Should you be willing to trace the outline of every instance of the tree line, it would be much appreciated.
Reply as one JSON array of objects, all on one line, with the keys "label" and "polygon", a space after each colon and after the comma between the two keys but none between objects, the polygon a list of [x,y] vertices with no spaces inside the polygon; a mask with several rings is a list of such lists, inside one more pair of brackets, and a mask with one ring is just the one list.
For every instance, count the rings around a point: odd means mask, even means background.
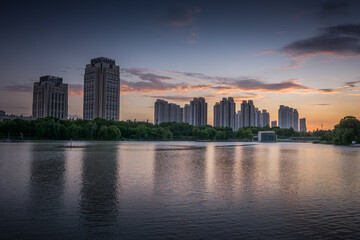
[{"label": "tree line", "polygon": [[339,124],[335,125],[333,130],[328,131],[321,137],[321,141],[325,143],[327,143],[339,145],[349,145],[353,143],[353,142],[358,143],[360,143],[360,120],[359,120],[355,117],[351,116],[347,116],[340,120]]},{"label": "tree line", "polygon": [[0,123],[0,136],[3,138],[21,139],[54,140],[141,140],[200,140],[221,141],[238,140],[251,141],[258,131],[266,131],[273,130],[279,139],[287,139],[293,137],[321,137],[322,141],[331,142],[337,144],[342,144],[347,143],[352,139],[359,135],[360,130],[345,130],[343,126],[347,129],[349,120],[351,127],[355,124],[354,121],[360,121],[353,117],[347,117],[340,122],[340,126],[336,125],[334,130],[328,131],[319,130],[311,132],[298,132],[291,128],[290,129],[270,128],[269,126],[263,127],[252,127],[242,128],[237,131],[233,131],[230,127],[213,127],[209,125],[203,126],[193,126],[186,123],[166,122],[156,125],[147,122],[125,121],[116,121],[97,118],[93,120],[84,120],[80,119],[72,120],[63,120],[50,117],[29,121],[25,121],[21,119],[17,119]]}]

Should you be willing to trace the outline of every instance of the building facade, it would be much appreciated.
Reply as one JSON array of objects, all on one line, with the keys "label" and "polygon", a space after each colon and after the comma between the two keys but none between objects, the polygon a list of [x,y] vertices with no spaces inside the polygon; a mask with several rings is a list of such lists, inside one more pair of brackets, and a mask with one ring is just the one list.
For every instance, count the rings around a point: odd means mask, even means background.
[{"label": "building facade", "polygon": [[260,121],[258,126],[261,127],[271,126],[270,125],[270,114],[266,111],[268,110],[263,109],[261,113],[260,114]]},{"label": "building facade", "polygon": [[230,98],[223,98],[220,102],[215,104],[214,107],[214,126],[217,127],[231,127],[234,131],[235,129],[235,115],[236,105],[233,98],[229,97]]},{"label": "building facade", "polygon": [[154,124],[159,124],[163,122],[182,122],[183,120],[183,109],[178,105],[173,103],[169,103],[166,101],[161,99],[157,99],[155,103],[154,112]]},{"label": "building facade", "polygon": [[182,109],[183,113],[183,119],[182,121],[186,123],[190,124],[190,106],[189,104],[185,104],[183,110]]},{"label": "building facade", "polygon": [[306,118],[301,118],[300,121],[300,132],[307,132],[306,122]]},{"label": "building facade", "polygon": [[47,75],[47,76],[40,77],[40,81],[34,83],[33,94],[32,117],[35,118],[53,117],[61,119],[68,119],[68,85],[63,83],[63,79],[59,77],[51,76]]},{"label": "building facade", "polygon": [[281,105],[278,111],[278,123],[280,128],[292,128],[296,131],[298,131],[299,119],[299,114],[297,110],[287,106]]},{"label": "building facade", "polygon": [[205,98],[201,97],[197,98],[194,98],[190,103],[190,124],[193,125],[198,126],[207,125],[207,104],[205,100]]},{"label": "building facade", "polygon": [[269,126],[270,124],[270,114],[264,108],[261,112],[258,108],[256,108],[252,100],[248,100],[250,101],[243,101],[241,104],[241,111],[238,112],[235,117],[235,130],[239,129],[240,128],[253,126],[251,127],[262,127]]},{"label": "building facade", "polygon": [[273,121],[271,121],[271,128],[276,127],[277,127],[277,121],[275,120]]},{"label": "building facade", "polygon": [[216,102],[214,106],[213,113],[213,123],[214,127],[219,127],[220,125],[220,103],[218,102]]},{"label": "building facade", "polygon": [[91,59],[91,63],[86,65],[84,79],[84,91],[83,114],[83,119],[87,120],[91,120],[95,118],[101,118],[118,121],[120,118],[120,67],[115,64],[115,60],[102,57]]}]

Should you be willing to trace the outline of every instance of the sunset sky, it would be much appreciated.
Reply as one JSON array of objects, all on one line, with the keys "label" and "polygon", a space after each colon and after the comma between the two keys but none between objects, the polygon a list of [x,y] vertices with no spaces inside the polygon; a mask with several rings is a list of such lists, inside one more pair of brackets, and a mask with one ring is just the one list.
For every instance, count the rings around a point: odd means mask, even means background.
[{"label": "sunset sky", "polygon": [[277,120],[277,111],[280,104],[299,109],[300,118],[306,117],[308,129],[313,130],[323,125],[324,129],[332,128],[343,116],[351,115],[360,118],[360,1],[242,1],[75,1],[21,1],[13,0],[0,7],[1,36],[0,41],[0,108],[10,114],[31,115],[33,81],[38,81],[40,76],[51,75],[62,77],[69,86],[69,117],[82,117],[82,95],[84,68],[91,58],[103,56],[114,59],[121,69],[121,120],[153,120],[154,102],[159,98],[183,105],[195,97],[204,96],[208,103],[208,124],[213,122],[213,104],[223,97],[234,97],[239,111],[241,101],[251,99],[259,109],[267,109],[270,113],[270,121]]}]

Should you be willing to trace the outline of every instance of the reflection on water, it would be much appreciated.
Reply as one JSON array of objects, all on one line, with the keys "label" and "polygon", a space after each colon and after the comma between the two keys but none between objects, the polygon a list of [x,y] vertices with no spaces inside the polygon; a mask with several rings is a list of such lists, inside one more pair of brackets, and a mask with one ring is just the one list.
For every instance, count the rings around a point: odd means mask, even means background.
[{"label": "reflection on water", "polygon": [[118,192],[117,185],[117,167],[118,163],[117,154],[117,149],[116,145],[95,145],[84,150],[82,162],[82,181],[80,207],[80,216],[88,234],[88,237],[100,235],[98,236],[110,237],[106,235],[111,232],[116,233],[116,228],[111,228],[116,224],[118,213],[118,201],[117,196]]},{"label": "reflection on water", "polygon": [[360,237],[360,149],[353,148],[306,144],[262,144],[243,146],[231,143],[158,142],[79,142],[84,148],[69,149],[58,147],[68,144],[65,142],[35,142],[23,143],[0,144],[0,233],[7,239],[95,239],[192,238],[347,238],[355,239]]},{"label": "reflection on water", "polygon": [[62,197],[63,197],[65,181],[66,161],[65,151],[62,149],[50,152],[39,145],[32,145],[32,158],[30,164],[30,199],[29,210],[34,212],[32,214],[36,215],[38,213],[42,214],[47,211],[49,215],[54,215],[60,208],[63,201]]}]

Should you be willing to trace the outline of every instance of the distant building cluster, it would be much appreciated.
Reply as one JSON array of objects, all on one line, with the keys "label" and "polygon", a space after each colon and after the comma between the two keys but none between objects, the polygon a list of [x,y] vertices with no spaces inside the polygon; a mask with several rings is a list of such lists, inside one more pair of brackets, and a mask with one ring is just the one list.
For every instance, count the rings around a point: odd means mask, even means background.
[{"label": "distant building cluster", "polygon": [[155,124],[159,124],[163,122],[183,122],[183,111],[185,110],[178,105],[173,103],[169,103],[164,100],[158,99],[155,103],[155,114],[154,112],[155,117],[154,122]]},{"label": "distant building cluster", "polygon": [[297,109],[292,108],[287,106],[281,105],[278,111],[278,115],[279,127],[282,128],[292,128],[296,131],[298,131],[299,119],[299,115]]},{"label": "distant building cluster", "polygon": [[[101,118],[118,121],[120,120],[120,67],[115,64],[115,60],[103,57],[93,58],[86,66],[84,77],[83,114],[83,119],[87,120],[91,120],[95,118]],[[68,85],[64,83],[62,78],[48,75],[40,77],[40,81],[34,83],[32,113],[32,117],[27,117],[11,115],[6,115],[4,111],[0,111],[0,121],[10,120],[15,118],[32,119],[48,117],[48,116],[63,119],[68,119]],[[228,97],[216,102],[213,109],[213,123],[214,127],[231,127],[234,131],[244,127],[261,127],[270,126],[270,113],[265,109],[259,110],[254,104],[252,100],[246,101],[242,101],[240,105],[240,110],[236,112],[236,103],[232,97]],[[154,123],[159,124],[163,122],[182,122],[197,126],[207,125],[207,117],[208,105],[203,97],[198,97],[191,100],[189,104],[185,104],[183,108],[179,105],[161,99],[157,99],[155,103],[154,114]],[[271,121],[271,127],[292,128],[296,131],[307,132],[306,122],[305,118],[300,119],[300,130],[299,127],[299,115],[298,110],[284,105],[280,105],[278,112],[278,120]]]},{"label": "distant building cluster", "polygon": [[233,98],[229,97],[230,98],[223,98],[222,101],[215,103],[214,108],[214,113],[213,111],[214,116],[214,120],[213,121],[214,127],[231,127],[234,131],[236,126],[235,121],[235,117],[236,105]]},{"label": "distant building cluster", "polygon": [[205,98],[201,97],[197,98],[195,98],[191,101],[190,102],[190,120],[189,124],[196,126],[200,126],[207,125],[207,103],[205,102]]},{"label": "distant building cluster", "polygon": [[16,119],[29,120],[33,120],[33,118],[28,116],[19,115],[9,114],[11,115],[5,114],[7,113],[3,110],[0,110],[0,122],[8,121]]},{"label": "distant building cluster", "polygon": [[244,100],[241,104],[241,110],[236,113],[235,120],[235,129],[233,130],[238,130],[239,128],[248,127],[261,127],[270,126],[270,114],[264,108],[261,112],[258,108],[256,108],[252,100],[246,101]]},{"label": "distant building cluster", "polygon": [[205,98],[194,98],[189,104],[185,104],[184,108],[182,108],[178,105],[173,103],[169,103],[165,100],[157,99],[155,103],[154,114],[154,123],[159,124],[163,122],[183,122],[191,124],[196,126],[207,125],[207,103],[205,102]]},{"label": "distant building cluster", "polygon": [[[264,127],[270,125],[270,114],[264,109],[261,111],[253,105],[253,101],[243,101],[241,105],[241,110],[236,113],[236,104],[231,96],[227,98],[223,98],[220,102],[215,103],[213,114],[213,123],[214,127],[230,127],[235,131],[243,127]],[[155,103],[154,114],[154,123],[159,124],[163,122],[183,122],[198,126],[207,125],[207,105],[205,98],[199,97],[201,98],[194,98],[189,104],[185,104],[183,109],[179,105],[171,103],[161,99],[157,99]]]}]

